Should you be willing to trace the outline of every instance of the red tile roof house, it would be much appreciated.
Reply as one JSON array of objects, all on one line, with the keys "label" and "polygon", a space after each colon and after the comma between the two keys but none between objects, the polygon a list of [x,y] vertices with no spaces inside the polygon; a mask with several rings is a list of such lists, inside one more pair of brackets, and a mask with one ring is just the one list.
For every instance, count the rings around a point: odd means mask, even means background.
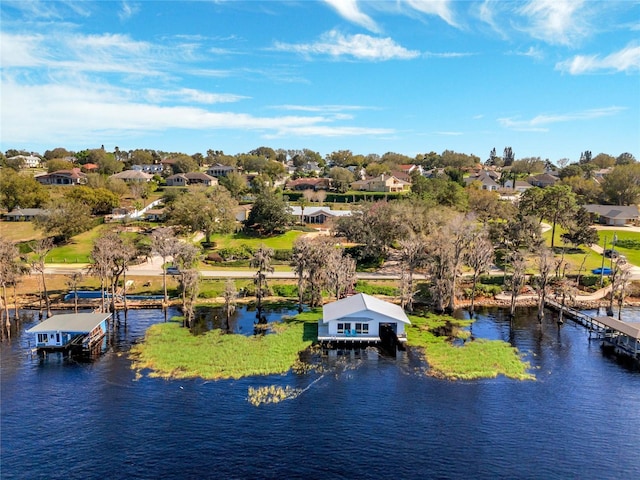
[{"label": "red tile roof house", "polygon": [[38,182],[44,185],[82,185],[87,183],[87,177],[85,173],[81,172],[80,168],[74,168],[70,170],[60,170],[47,174],[39,175],[34,177]]}]

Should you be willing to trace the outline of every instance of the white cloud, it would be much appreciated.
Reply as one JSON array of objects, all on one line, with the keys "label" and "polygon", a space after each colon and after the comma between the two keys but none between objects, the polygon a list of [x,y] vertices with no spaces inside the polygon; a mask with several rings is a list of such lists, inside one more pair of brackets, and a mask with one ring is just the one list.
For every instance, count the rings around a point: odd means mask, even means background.
[{"label": "white cloud", "polygon": [[455,20],[451,6],[452,2],[449,0],[407,0],[407,4],[412,8],[422,13],[438,16],[447,23],[452,26],[457,27],[459,26]]},{"label": "white cloud", "polygon": [[293,111],[319,112],[322,113],[333,113],[347,111],[363,110],[368,109],[372,109],[375,107],[367,107],[351,105],[317,105],[313,106],[309,105],[288,105],[280,105],[273,108],[284,110]]},{"label": "white cloud", "polygon": [[597,55],[577,55],[570,59],[557,63],[555,68],[560,71],[567,72],[573,75],[577,75],[602,71],[607,72],[635,72],[640,71],[640,45],[629,44],[621,50],[610,54],[604,57]]},{"label": "white cloud", "polygon": [[232,103],[249,98],[245,96],[230,94],[211,93],[193,89],[185,88],[175,90],[147,89],[144,96],[148,101],[156,103],[171,101],[188,103],[207,104]]},{"label": "white cloud", "polygon": [[499,118],[498,123],[502,126],[509,129],[520,131],[531,131],[544,132],[548,131],[548,125],[557,123],[592,120],[599,118],[613,116],[624,110],[624,107],[613,106],[595,109],[590,109],[578,112],[573,112],[553,115],[547,114],[538,115],[528,120],[521,120],[516,117]]},{"label": "white cloud", "polygon": [[[27,86],[5,79],[2,86],[2,118],[10,118],[11,122],[3,122],[0,143],[5,144],[30,143],[36,138],[43,143],[77,144],[89,140],[96,142],[99,137],[101,143],[138,134],[176,129],[203,131],[214,129],[234,129],[246,131],[259,131],[272,135],[313,135],[326,136],[379,135],[393,130],[381,128],[371,128],[333,124],[340,119],[339,115],[310,115],[256,116],[246,113],[219,111],[192,106],[169,106],[148,103],[144,97],[145,93],[111,86],[80,83],[73,85],[54,84]],[[215,100],[202,92],[181,89],[176,92],[156,92],[157,96],[164,98],[187,96],[204,96],[203,101]]]},{"label": "white cloud", "polygon": [[122,1],[122,9],[118,12],[118,16],[121,21],[125,21],[137,14],[140,10],[140,6],[134,3],[130,3],[126,1]]},{"label": "white cloud", "polygon": [[412,59],[420,56],[420,52],[413,50],[408,50],[394,42],[391,38],[380,38],[362,34],[352,35],[345,35],[333,30],[322,35],[319,41],[312,44],[296,44],[276,43],[275,50],[290,51],[308,55],[328,55],[334,57],[352,57],[360,60],[381,61],[396,59]]},{"label": "white cloud", "polygon": [[369,30],[377,33],[380,30],[374,20],[359,9],[357,0],[326,0],[324,1],[337,11],[340,16],[351,22],[361,26]]},{"label": "white cloud", "polygon": [[551,44],[573,45],[593,31],[587,19],[590,11],[585,0],[531,0],[518,11],[529,20],[529,24],[521,27],[533,37]]},{"label": "white cloud", "polygon": [[544,57],[543,51],[538,48],[531,46],[526,50],[524,51],[519,50],[517,51],[509,52],[510,54],[519,56],[523,56],[533,58],[537,60],[542,60]]}]

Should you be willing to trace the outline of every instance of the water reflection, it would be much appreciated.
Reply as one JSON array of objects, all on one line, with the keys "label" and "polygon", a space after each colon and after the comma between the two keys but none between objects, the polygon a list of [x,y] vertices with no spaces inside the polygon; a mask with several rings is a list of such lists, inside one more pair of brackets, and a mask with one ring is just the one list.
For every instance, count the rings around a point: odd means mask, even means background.
[{"label": "water reflection", "polygon": [[214,307],[210,306],[202,307],[198,307],[195,312],[194,323],[191,329],[192,333],[196,335],[203,334],[214,329],[218,329],[232,333],[244,335],[257,335],[270,333],[269,325],[274,322],[280,322],[284,316],[295,316],[298,310],[294,307],[289,308],[285,307],[267,308],[263,307],[259,316],[256,308],[250,305],[244,306],[237,306],[234,312],[229,316],[229,320],[227,325],[227,316],[224,307]]}]

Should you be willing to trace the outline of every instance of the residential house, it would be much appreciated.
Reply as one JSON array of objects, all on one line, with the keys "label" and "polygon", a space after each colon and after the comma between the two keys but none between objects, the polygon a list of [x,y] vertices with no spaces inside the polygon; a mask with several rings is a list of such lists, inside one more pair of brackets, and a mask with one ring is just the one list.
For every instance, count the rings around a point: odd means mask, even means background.
[{"label": "residential house", "polygon": [[406,175],[410,175],[414,172],[418,172],[420,175],[424,175],[424,170],[422,166],[421,165],[409,164],[401,164],[403,165],[398,165],[398,171],[400,171],[406,174]]},{"label": "residential house", "polygon": [[122,180],[126,183],[145,183],[150,181],[154,177],[151,174],[136,170],[126,170],[110,176],[110,178],[118,179]]},{"label": "residential house", "polygon": [[584,205],[585,210],[590,213],[591,213],[595,221],[602,224],[614,226],[623,226],[629,223],[636,223],[639,218],[639,213],[637,205],[626,206],[604,205],[590,204],[588,205]]},{"label": "residential house", "polygon": [[520,180],[514,181],[510,179],[504,183],[504,188],[508,189],[513,190],[519,193],[522,193],[528,189],[534,187],[530,183]]},{"label": "residential house", "polygon": [[34,176],[35,180],[44,185],[81,185],[87,183],[87,177],[85,173],[81,172],[80,168],[73,168],[69,170],[59,170],[51,173]]},{"label": "residential house", "polygon": [[137,165],[132,165],[131,170],[140,171],[153,175],[158,174],[163,174],[163,164],[144,164],[140,165],[136,164]]},{"label": "residential house", "polygon": [[236,167],[230,166],[228,165],[216,164],[209,167],[206,172],[210,176],[218,178],[221,177],[226,177],[230,173],[236,171]]},{"label": "residential house", "polygon": [[26,333],[33,334],[35,346],[40,350],[66,350],[75,346],[86,349],[97,343],[107,334],[107,323],[112,313],[78,313],[76,314],[59,314],[47,319],[26,331]]},{"label": "residential house", "polygon": [[13,161],[22,160],[23,166],[27,168],[38,168],[41,164],[41,160],[39,157],[32,155],[18,155],[11,157],[7,158],[8,161]]},{"label": "residential house", "polygon": [[18,208],[20,207],[14,209],[8,213],[4,214],[4,219],[8,221],[32,221],[36,216],[44,214],[45,210],[38,208]]},{"label": "residential house", "polygon": [[319,174],[322,172],[322,168],[320,166],[317,162],[306,162],[306,163],[299,167],[298,170],[299,171],[305,174]]},{"label": "residential house", "polygon": [[81,170],[86,173],[97,173],[99,169],[99,165],[92,163],[88,163],[81,166]]},{"label": "residential house", "polygon": [[527,182],[534,186],[542,188],[548,187],[553,185],[559,181],[559,178],[548,173],[544,173],[542,174],[535,175],[527,178]]},{"label": "residential house", "polygon": [[366,294],[361,293],[356,295],[325,304],[323,308],[323,316],[318,325],[318,341],[323,342],[338,341],[361,342],[379,342],[389,336],[394,337],[401,342],[406,342],[405,327],[411,323],[403,309],[397,305]]},{"label": "residential house", "polygon": [[353,173],[355,178],[358,180],[362,180],[366,178],[366,172],[365,168],[356,166],[357,165],[351,165],[346,167],[347,169]]},{"label": "residential house", "polygon": [[358,181],[351,183],[351,188],[354,190],[376,192],[402,192],[409,191],[411,187],[411,183],[399,179],[392,175],[381,174],[380,176],[368,179]]},{"label": "residential house", "polygon": [[218,179],[205,173],[199,172],[188,172],[186,173],[180,173],[169,176],[166,180],[167,186],[182,186],[195,185],[214,186],[218,185]]},{"label": "residential house", "polygon": [[307,207],[303,208],[299,206],[290,206],[291,214],[305,224],[324,224],[340,217],[352,215],[350,210],[333,210],[328,207]]},{"label": "residential house", "polygon": [[466,184],[469,185],[475,182],[477,182],[481,185],[481,189],[491,191],[496,191],[501,187],[494,177],[489,171],[481,170],[469,176],[464,179]]}]

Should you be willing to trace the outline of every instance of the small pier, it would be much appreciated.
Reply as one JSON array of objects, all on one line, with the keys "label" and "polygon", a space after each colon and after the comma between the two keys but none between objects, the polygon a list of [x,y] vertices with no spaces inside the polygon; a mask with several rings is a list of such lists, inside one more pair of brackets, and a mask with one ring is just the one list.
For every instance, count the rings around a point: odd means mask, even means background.
[{"label": "small pier", "polygon": [[618,320],[612,317],[606,316],[599,316],[593,317],[572,308],[564,306],[553,300],[547,300],[546,306],[563,314],[563,315],[577,323],[581,324],[596,334],[596,338],[601,340],[603,346],[612,348],[616,354],[620,354],[632,357],[636,361],[640,362],[640,324],[634,324]]}]

